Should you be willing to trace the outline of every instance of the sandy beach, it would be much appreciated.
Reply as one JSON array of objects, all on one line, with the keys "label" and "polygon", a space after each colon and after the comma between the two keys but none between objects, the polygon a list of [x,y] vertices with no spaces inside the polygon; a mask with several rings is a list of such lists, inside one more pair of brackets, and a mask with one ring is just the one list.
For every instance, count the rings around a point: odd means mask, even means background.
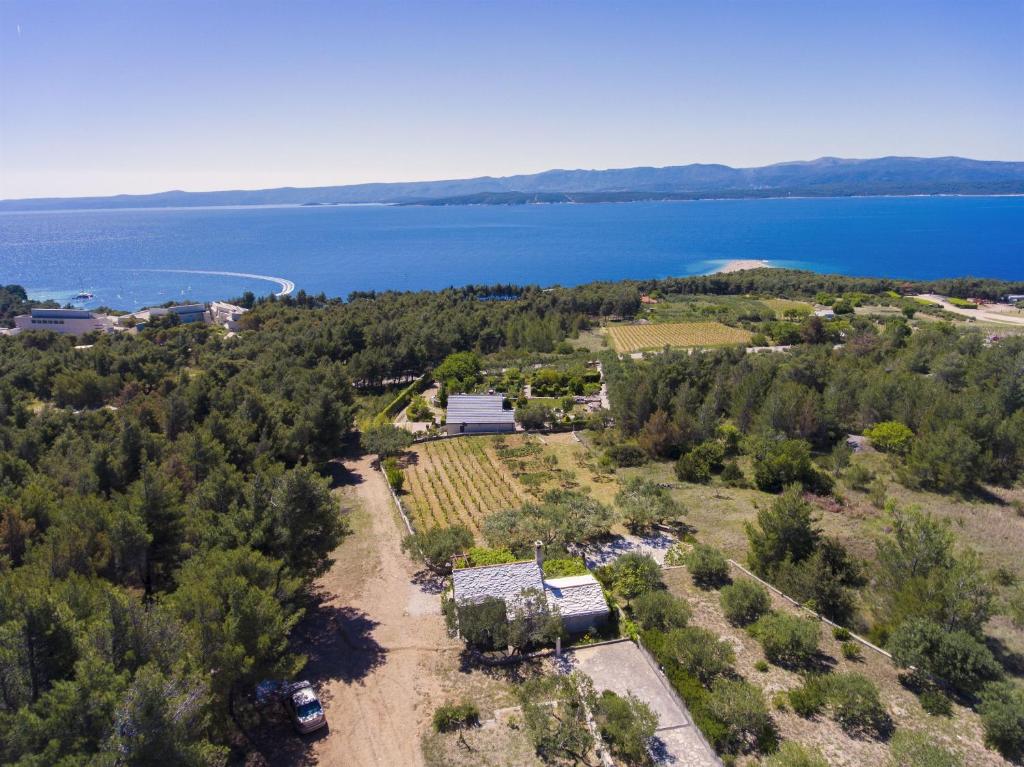
[{"label": "sandy beach", "polygon": [[746,270],[762,268],[771,268],[770,264],[764,260],[730,260],[710,273],[728,273]]}]

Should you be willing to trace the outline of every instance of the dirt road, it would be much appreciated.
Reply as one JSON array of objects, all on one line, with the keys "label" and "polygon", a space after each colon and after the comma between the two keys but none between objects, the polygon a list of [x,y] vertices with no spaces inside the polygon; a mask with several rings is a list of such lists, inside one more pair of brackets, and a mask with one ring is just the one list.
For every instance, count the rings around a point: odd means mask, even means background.
[{"label": "dirt road", "polygon": [[965,309],[952,305],[945,297],[933,294],[920,295],[919,298],[938,304],[946,311],[980,321],[1020,326],[1024,324],[1024,315],[1015,314],[1003,311],[987,310],[983,307],[976,309]]},{"label": "dirt road", "polygon": [[438,595],[417,582],[416,569],[400,549],[401,531],[387,486],[368,458],[346,463],[353,481],[343,494],[358,504],[353,516],[354,531],[336,552],[334,566],[318,583],[325,599],[310,620],[307,676],[318,681],[330,728],[326,735],[312,741],[305,762],[343,767],[415,767],[423,764],[419,740],[443,692],[437,676],[437,655],[454,645],[445,633]]}]

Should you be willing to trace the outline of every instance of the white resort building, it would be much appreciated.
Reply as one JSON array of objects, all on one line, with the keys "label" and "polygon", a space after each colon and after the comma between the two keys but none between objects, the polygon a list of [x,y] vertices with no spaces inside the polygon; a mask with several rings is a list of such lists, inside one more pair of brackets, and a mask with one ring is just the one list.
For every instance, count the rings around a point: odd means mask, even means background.
[{"label": "white resort building", "polygon": [[14,320],[15,324],[14,333],[32,330],[48,330],[59,334],[74,335],[82,335],[96,331],[105,332],[113,332],[117,329],[113,317],[84,310],[33,308],[30,314],[16,316]]}]

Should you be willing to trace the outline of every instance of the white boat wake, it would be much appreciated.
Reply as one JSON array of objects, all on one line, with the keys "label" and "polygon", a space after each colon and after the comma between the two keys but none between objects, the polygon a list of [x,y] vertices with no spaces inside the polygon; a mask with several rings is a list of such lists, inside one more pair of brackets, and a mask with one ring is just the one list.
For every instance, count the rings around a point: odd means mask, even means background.
[{"label": "white boat wake", "polygon": [[295,289],[295,283],[287,279],[275,276],[224,271],[189,270],[179,269],[135,269],[131,271],[191,274],[236,277],[263,280],[278,284],[282,290],[274,294],[278,297],[286,296],[292,293]]}]

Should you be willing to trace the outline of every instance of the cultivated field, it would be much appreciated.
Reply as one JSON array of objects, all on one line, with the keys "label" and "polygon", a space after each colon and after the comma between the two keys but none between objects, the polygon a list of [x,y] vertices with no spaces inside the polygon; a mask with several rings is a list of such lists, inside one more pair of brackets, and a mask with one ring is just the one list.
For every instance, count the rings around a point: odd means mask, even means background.
[{"label": "cultivated field", "polygon": [[601,472],[585,447],[574,440],[571,433],[541,436],[534,435],[484,436],[462,437],[419,444],[413,448],[402,462],[406,475],[403,500],[417,529],[465,523],[479,540],[483,518],[494,512],[519,506],[528,499],[538,500],[550,489],[564,489],[588,493],[602,502],[611,503],[618,486],[613,475]]},{"label": "cultivated field", "polygon": [[718,346],[749,343],[752,335],[749,331],[728,326],[718,322],[687,322],[685,323],[657,323],[641,325],[612,325],[607,328],[617,352],[624,353],[667,347],[693,347]]},{"label": "cultivated field", "polygon": [[482,517],[499,510],[518,507],[526,497],[525,490],[497,455],[492,437],[481,436],[439,440],[416,445],[407,461],[404,501],[413,518],[413,524],[417,529],[464,524],[478,536]]}]

